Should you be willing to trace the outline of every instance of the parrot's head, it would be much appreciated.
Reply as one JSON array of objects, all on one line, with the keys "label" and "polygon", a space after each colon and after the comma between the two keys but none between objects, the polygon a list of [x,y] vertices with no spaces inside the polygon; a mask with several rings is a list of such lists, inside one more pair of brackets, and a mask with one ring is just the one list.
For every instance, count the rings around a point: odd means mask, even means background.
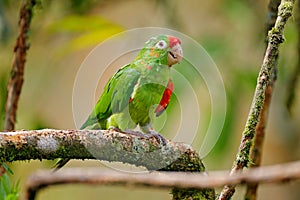
[{"label": "parrot's head", "polygon": [[170,67],[175,64],[180,62],[182,59],[183,54],[181,46],[181,40],[173,36],[165,35],[158,35],[160,36],[150,38],[145,44],[144,48],[140,52],[138,57],[148,58],[150,60],[155,62],[159,62],[161,64],[167,65]]}]

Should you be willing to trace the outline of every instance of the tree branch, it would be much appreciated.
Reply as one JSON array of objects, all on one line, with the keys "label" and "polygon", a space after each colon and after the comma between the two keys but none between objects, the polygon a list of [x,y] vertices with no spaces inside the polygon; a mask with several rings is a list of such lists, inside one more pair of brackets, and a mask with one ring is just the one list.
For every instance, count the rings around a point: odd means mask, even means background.
[{"label": "tree branch", "polygon": [[[143,138],[136,136],[108,130],[63,130],[45,129],[43,130],[17,131],[15,132],[1,132],[0,137],[0,154],[1,162],[10,162],[19,160],[44,159],[52,160],[58,158],[83,159],[96,159],[110,161],[117,161],[132,164],[138,166],[143,166],[150,170],[157,170],[159,169],[185,171],[204,171],[205,169],[198,154],[192,150],[190,146],[183,144],[169,142],[163,147],[155,137],[147,138]],[[180,159],[183,159],[177,165],[173,164]]]},{"label": "tree branch", "polygon": [[137,186],[142,186],[153,187],[163,189],[173,188],[198,189],[220,187],[224,185],[233,185],[251,183],[284,183],[293,180],[300,179],[300,161],[286,164],[262,167],[251,169],[243,173],[236,173],[230,176],[227,172],[224,171],[210,172],[209,175],[205,173],[194,173],[172,172],[157,172],[138,174],[133,174],[107,170],[103,170],[95,168],[84,168],[86,169],[74,168],[64,169],[55,173],[48,171],[39,171],[30,176],[27,181],[26,192],[26,199],[33,200],[40,190],[53,185],[66,184],[85,184],[114,185]]},{"label": "tree branch", "polygon": [[[249,167],[257,167],[261,165],[262,156],[263,150],[263,146],[265,135],[265,130],[267,125],[269,109],[271,101],[274,85],[276,81],[277,77],[277,68],[278,52],[274,59],[273,68],[271,72],[270,81],[265,92],[265,98],[260,115],[258,124],[257,125],[253,145],[251,149],[250,156],[251,162]],[[280,4],[280,0],[270,0],[268,7],[268,12],[267,16],[266,29],[267,36],[266,37],[266,46],[268,41],[268,33],[272,28],[275,24],[277,16],[278,11],[278,7]],[[246,190],[245,199],[250,200],[256,200],[258,184],[248,184]]]},{"label": "tree branch", "polygon": [[[278,16],[275,23],[274,27],[269,31],[268,36],[268,43],[263,62],[259,73],[256,87],[254,97],[252,103],[247,121],[243,132],[241,141],[239,149],[237,154],[236,159],[231,171],[231,175],[244,168],[248,166],[250,158],[250,149],[253,143],[253,139],[255,135],[255,131],[258,123],[260,114],[265,100],[265,94],[267,87],[270,83],[271,75],[274,68],[274,63],[276,56],[278,53],[279,44],[281,44],[284,40],[283,35],[283,31],[286,23],[288,19],[292,14],[294,4],[294,0],[282,0],[278,10]],[[235,191],[235,185],[225,185],[218,199],[221,200],[226,200],[231,198]]]},{"label": "tree branch", "polygon": [[[109,130],[61,130],[46,129],[42,130],[19,131],[13,132],[0,132],[0,162],[10,162],[19,160],[44,159],[52,160],[58,158],[83,159],[96,159],[110,161],[115,161],[132,164],[138,166],[143,166],[150,170],[196,172],[204,172],[205,168],[198,154],[188,145],[181,143],[174,143],[169,141],[166,145],[161,145],[156,137],[141,137],[134,135],[130,135]],[[172,192],[173,194],[173,199],[178,199],[192,197],[192,199],[197,199],[194,197],[201,197],[205,199],[214,199],[214,190],[208,189],[204,189],[199,191],[195,190],[179,190],[175,188]]]},{"label": "tree branch", "polygon": [[11,131],[9,130],[14,130],[15,126],[16,119],[16,115],[18,104],[18,102],[22,87],[23,83],[24,68],[26,59],[26,52],[29,48],[29,44],[28,39],[30,24],[32,18],[33,12],[33,8],[36,4],[36,0],[23,0],[21,5],[19,23],[18,21],[19,27],[19,34],[16,41],[14,49],[14,55],[11,74],[8,84],[7,91],[6,109],[4,125],[4,130]]}]

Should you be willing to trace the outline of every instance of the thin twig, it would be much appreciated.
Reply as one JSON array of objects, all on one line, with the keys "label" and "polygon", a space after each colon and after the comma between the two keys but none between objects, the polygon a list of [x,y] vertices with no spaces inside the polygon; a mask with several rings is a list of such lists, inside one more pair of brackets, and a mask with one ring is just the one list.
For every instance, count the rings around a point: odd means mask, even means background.
[{"label": "thin twig", "polygon": [[290,76],[290,79],[287,86],[286,106],[291,117],[292,113],[292,107],[295,101],[295,95],[297,86],[299,81],[300,73],[300,13],[299,15],[300,9],[300,3],[298,2],[297,12],[294,13],[297,13],[296,17],[297,33],[298,37],[297,50],[297,54],[298,58],[297,63]]},{"label": "thin twig", "polygon": [[102,170],[98,168],[75,168],[63,169],[54,174],[50,171],[39,171],[30,176],[27,181],[26,190],[26,199],[33,200],[40,190],[50,186],[62,184],[76,184],[109,185],[141,186],[143,186],[163,189],[174,188],[197,189],[221,187],[227,184],[233,185],[251,183],[285,183],[288,181],[300,179],[300,161],[296,162],[278,165],[261,167],[247,170],[249,171],[242,173],[236,173],[232,176],[228,175],[228,172],[222,171],[210,172],[209,175],[205,173],[194,173],[172,172],[158,172],[133,174],[131,173],[125,173],[109,170]]},{"label": "thin twig", "polygon": [[14,49],[14,55],[12,67],[11,74],[8,84],[7,91],[6,109],[4,125],[4,130],[11,131],[9,130],[14,130],[15,126],[16,119],[16,115],[18,104],[18,102],[22,87],[23,83],[24,68],[26,59],[26,52],[29,47],[28,36],[29,34],[30,24],[32,17],[33,12],[33,8],[36,3],[36,0],[23,0],[21,5],[19,23],[18,21],[19,27],[19,34],[16,41]]},{"label": "thin twig", "polygon": [[[251,149],[250,156],[251,162],[249,167],[260,167],[261,163],[263,151],[263,146],[265,135],[265,130],[267,125],[269,109],[271,101],[274,86],[277,76],[277,66],[278,54],[275,56],[272,73],[270,78],[270,82],[265,92],[265,100],[261,112],[260,116],[259,121],[256,128],[256,133],[254,139],[253,147]],[[280,4],[280,0],[270,0],[268,7],[268,10],[266,26],[266,44],[267,46],[268,33],[272,28],[275,24],[277,16],[278,11],[278,7]],[[243,199],[250,200],[256,200],[258,184],[248,184],[246,188],[245,198]]]},{"label": "thin twig", "polygon": [[[253,139],[255,135],[255,131],[258,123],[260,114],[265,100],[265,94],[267,87],[270,83],[272,72],[274,68],[274,63],[276,56],[278,53],[279,44],[280,44],[284,41],[283,36],[283,31],[286,23],[288,19],[292,14],[294,4],[294,0],[282,0],[278,10],[278,16],[276,20],[275,25],[269,33],[268,36],[268,43],[263,62],[261,69],[259,73],[256,87],[254,97],[252,103],[247,121],[243,132],[241,141],[239,149],[234,163],[232,169],[230,173],[232,175],[243,168],[248,166],[250,159],[250,149],[253,143]],[[221,200],[227,200],[231,198],[235,191],[235,185],[225,185],[218,199]]]}]

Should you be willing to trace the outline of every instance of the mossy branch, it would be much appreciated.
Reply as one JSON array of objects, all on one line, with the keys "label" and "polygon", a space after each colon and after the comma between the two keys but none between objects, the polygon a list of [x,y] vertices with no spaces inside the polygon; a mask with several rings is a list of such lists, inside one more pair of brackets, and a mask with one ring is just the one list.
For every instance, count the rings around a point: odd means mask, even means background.
[{"label": "mossy branch", "polygon": [[[274,87],[277,77],[277,67],[278,53],[275,57],[272,72],[271,70],[271,75],[269,83],[265,92],[265,98],[263,106],[260,114],[259,121],[256,128],[256,132],[250,154],[251,163],[250,163],[249,167],[260,167],[261,163],[263,151],[263,145],[265,136],[265,132],[268,120],[268,115],[271,102],[272,95]],[[275,24],[277,17],[278,12],[278,8],[280,4],[280,0],[270,0],[268,7],[267,19],[266,24],[266,45],[268,45],[268,33],[272,28]],[[250,200],[254,200],[257,198],[257,194],[258,184],[247,184],[246,191],[244,199]]]},{"label": "mossy branch", "polygon": [[[44,159],[52,160],[58,158],[83,159],[96,159],[114,162],[115,161],[132,164],[132,165],[145,167],[149,170],[194,172],[204,172],[205,168],[198,154],[188,145],[181,143],[174,143],[169,141],[166,145],[161,145],[156,137],[145,138],[134,135],[131,135],[109,130],[61,130],[46,129],[42,130],[19,131],[13,132],[0,132],[0,162],[10,162],[19,160]],[[178,190],[173,190],[173,199],[188,198],[196,199],[200,197],[204,199],[214,199],[214,190],[209,189],[201,190],[192,190],[191,193],[184,189]]]},{"label": "mossy branch", "polygon": [[[284,41],[283,35],[283,31],[286,23],[289,18],[292,14],[293,9],[295,0],[282,0],[280,5],[278,9],[278,15],[274,27],[269,31],[268,36],[268,43],[262,65],[259,73],[256,87],[254,96],[244,131],[243,132],[241,141],[237,155],[230,174],[233,174],[245,167],[248,167],[250,160],[250,149],[252,145],[255,134],[256,129],[265,99],[265,95],[267,87],[270,83],[272,72],[274,68],[275,59],[278,54],[279,45]],[[226,185],[223,189],[218,199],[221,200],[226,200],[231,198],[235,191],[235,185]]]},{"label": "mossy branch", "polygon": [[8,84],[7,91],[7,97],[5,111],[4,130],[11,131],[9,130],[14,130],[15,126],[16,119],[16,115],[18,104],[19,97],[22,89],[24,72],[25,65],[26,59],[26,53],[29,48],[29,43],[28,39],[30,27],[31,20],[33,15],[33,9],[36,4],[36,0],[23,0],[21,5],[19,23],[18,21],[19,29],[19,34],[16,41],[14,48],[14,55],[12,67],[11,74]]}]

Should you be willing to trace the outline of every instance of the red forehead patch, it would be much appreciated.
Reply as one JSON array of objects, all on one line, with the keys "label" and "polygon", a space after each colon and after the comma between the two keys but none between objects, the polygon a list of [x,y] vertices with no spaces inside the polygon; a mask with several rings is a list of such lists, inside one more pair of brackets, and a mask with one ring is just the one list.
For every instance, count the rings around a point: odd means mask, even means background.
[{"label": "red forehead patch", "polygon": [[177,38],[172,36],[168,36],[169,41],[170,43],[170,45],[171,49],[174,45],[178,44],[182,44],[181,43],[180,39]]}]

